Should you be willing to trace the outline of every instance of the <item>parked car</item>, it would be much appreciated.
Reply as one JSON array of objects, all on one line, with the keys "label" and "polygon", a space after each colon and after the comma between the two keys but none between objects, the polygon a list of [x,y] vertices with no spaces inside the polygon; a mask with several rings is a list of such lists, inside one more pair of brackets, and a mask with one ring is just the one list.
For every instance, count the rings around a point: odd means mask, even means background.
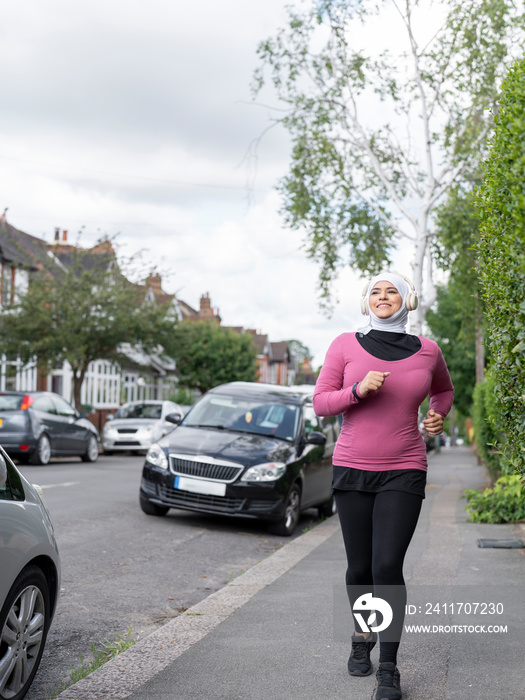
[{"label": "parked car", "polygon": [[426,452],[430,452],[433,449],[435,449],[436,440],[435,436],[429,434],[426,430],[423,422],[420,422],[419,428],[420,434],[425,444]]},{"label": "parked car", "polygon": [[172,508],[267,520],[272,533],[288,536],[294,531],[302,509],[316,507],[321,516],[331,516],[335,511],[331,488],[332,477],[331,458],[339,430],[338,418],[319,419],[313,411],[311,396],[286,387],[246,382],[233,382],[216,387],[203,396],[182,420],[177,428],[151,446],[146,456],[140,490],[140,506],[146,514],[163,516]]},{"label": "parked car", "polygon": [[27,482],[11,461],[4,450],[0,448],[0,693],[0,698],[20,700],[25,696],[37,671],[57,604],[59,593],[61,572],[59,555],[50,518],[40,494],[41,490]]},{"label": "parked car", "polygon": [[46,465],[53,456],[80,456],[83,461],[92,462],[98,460],[99,448],[99,437],[97,429],[69,403],[59,395],[49,392],[0,392],[0,443],[8,454],[24,462]]},{"label": "parked car", "polygon": [[110,454],[115,451],[136,451],[147,450],[151,445],[174,427],[166,418],[171,414],[176,414],[181,419],[184,413],[179,405],[171,401],[150,400],[144,401],[129,402],[120,407],[114,415],[107,416],[108,421],[102,430],[102,443],[105,454]]}]

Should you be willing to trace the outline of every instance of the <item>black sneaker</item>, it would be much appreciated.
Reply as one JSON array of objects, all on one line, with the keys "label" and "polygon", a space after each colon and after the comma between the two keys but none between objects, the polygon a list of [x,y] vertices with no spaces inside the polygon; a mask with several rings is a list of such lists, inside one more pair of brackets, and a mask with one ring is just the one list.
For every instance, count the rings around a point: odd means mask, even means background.
[{"label": "black sneaker", "polygon": [[375,700],[402,700],[402,694],[400,686],[400,674],[394,663],[390,662],[380,662],[376,675],[378,685]]},{"label": "black sneaker", "polygon": [[370,659],[370,653],[377,641],[377,634],[372,631],[367,639],[360,635],[352,635],[352,651],[348,661],[348,671],[351,676],[366,676],[371,674],[372,670],[372,665]]}]

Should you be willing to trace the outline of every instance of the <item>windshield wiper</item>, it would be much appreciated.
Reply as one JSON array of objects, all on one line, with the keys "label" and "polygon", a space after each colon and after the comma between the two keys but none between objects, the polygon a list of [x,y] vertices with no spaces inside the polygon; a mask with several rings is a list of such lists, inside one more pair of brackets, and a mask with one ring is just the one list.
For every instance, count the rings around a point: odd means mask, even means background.
[{"label": "windshield wiper", "polygon": [[217,424],[185,424],[184,423],[185,427],[206,428],[224,430],[227,428],[223,425]]}]

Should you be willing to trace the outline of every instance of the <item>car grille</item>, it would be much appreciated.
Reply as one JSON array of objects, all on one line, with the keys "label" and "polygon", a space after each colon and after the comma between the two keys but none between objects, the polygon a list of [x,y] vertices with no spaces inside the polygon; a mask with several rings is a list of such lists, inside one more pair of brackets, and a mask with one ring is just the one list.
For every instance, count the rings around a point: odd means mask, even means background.
[{"label": "car grille", "polygon": [[231,463],[222,463],[218,461],[212,461],[198,460],[187,456],[170,454],[170,466],[171,470],[174,474],[191,476],[224,482],[233,482],[239,475],[245,467],[232,465]]},{"label": "car grille", "polygon": [[204,509],[219,513],[235,513],[240,511],[245,500],[241,498],[232,498],[199,494],[181,491],[170,488],[164,485],[159,485],[159,496],[165,504],[174,507],[193,507],[197,509]]},{"label": "car grille", "polygon": [[118,440],[120,441],[116,442],[115,446],[141,446],[141,443],[137,441],[131,440]]},{"label": "car grille", "polygon": [[137,432],[137,429],[135,428],[118,428],[117,431],[120,434],[133,434]]}]

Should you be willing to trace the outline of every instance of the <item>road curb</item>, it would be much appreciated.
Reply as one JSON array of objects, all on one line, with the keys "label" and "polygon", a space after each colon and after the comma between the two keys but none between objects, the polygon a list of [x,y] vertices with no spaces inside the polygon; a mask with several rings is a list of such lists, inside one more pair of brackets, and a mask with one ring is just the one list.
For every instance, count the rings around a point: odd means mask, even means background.
[{"label": "road curb", "polygon": [[59,700],[125,700],[139,687],[160,672],[234,613],[260,591],[282,576],[339,530],[339,518],[330,518],[287,544],[220,589],[138,642],[133,646],[57,696]]}]

